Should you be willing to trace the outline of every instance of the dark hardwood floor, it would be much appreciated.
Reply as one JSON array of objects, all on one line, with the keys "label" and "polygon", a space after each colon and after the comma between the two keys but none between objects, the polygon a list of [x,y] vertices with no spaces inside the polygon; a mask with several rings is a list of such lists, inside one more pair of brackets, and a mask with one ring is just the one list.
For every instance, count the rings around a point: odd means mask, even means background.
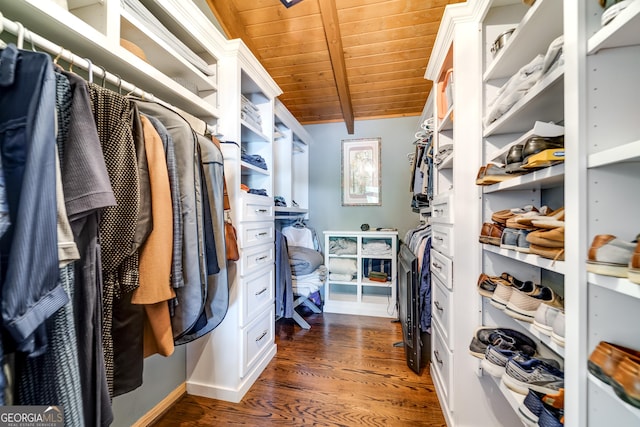
[{"label": "dark hardwood floor", "polygon": [[276,325],[277,354],[240,403],[236,404],[194,396],[185,396],[156,423],[154,427],[175,426],[225,426],[229,425],[270,426],[446,426],[427,367],[419,377],[407,367],[403,348],[392,345],[401,340],[400,324],[383,318],[330,314],[325,313],[306,317],[311,326],[311,330],[304,330],[289,320],[279,320]]}]

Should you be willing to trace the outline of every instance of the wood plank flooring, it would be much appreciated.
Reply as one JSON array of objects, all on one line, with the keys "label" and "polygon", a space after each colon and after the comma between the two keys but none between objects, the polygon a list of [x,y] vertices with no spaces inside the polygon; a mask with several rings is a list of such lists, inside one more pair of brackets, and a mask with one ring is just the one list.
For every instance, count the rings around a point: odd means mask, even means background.
[{"label": "wood plank flooring", "polygon": [[156,423],[154,427],[238,425],[265,426],[446,426],[427,367],[419,377],[407,367],[403,348],[392,345],[401,340],[400,324],[384,318],[356,316],[323,313],[306,317],[312,328],[304,331],[290,320],[279,320],[276,325],[277,354],[241,402],[236,404],[194,396],[185,396]]}]

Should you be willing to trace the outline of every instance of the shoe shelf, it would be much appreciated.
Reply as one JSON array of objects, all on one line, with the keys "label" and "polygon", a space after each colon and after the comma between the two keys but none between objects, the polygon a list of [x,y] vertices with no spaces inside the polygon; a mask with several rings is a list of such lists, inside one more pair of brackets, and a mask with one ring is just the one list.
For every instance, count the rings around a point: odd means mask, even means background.
[{"label": "shoe shelf", "polygon": [[524,263],[542,268],[549,271],[555,272],[559,274],[565,274],[565,262],[557,260],[555,261],[551,259],[544,258],[534,254],[529,254],[508,249],[501,248],[498,246],[487,244],[481,244],[484,251],[493,253],[507,257]]},{"label": "shoe shelf", "polygon": [[485,128],[483,136],[487,137],[491,135],[510,133],[522,133],[531,129],[536,121],[555,122],[562,120],[564,113],[564,66],[559,66],[546,75],[533,86],[522,99],[515,104],[503,115]]},{"label": "shoe shelf", "polygon": [[[609,421],[615,421],[615,426],[635,426],[640,425],[640,409],[637,408],[627,403],[618,397],[612,387],[599,379],[592,374],[588,372],[588,386],[590,390],[589,397],[593,397],[598,399],[598,405],[608,401],[613,401],[611,410],[606,416]],[[607,399],[597,397],[602,395],[607,397]],[[612,414],[615,414],[615,419],[611,418]],[[592,425],[603,425],[596,423]],[[589,405],[592,407],[597,405]]]},{"label": "shoe shelf", "polygon": [[557,355],[564,359],[565,355],[565,349],[554,341],[552,340],[551,336],[542,333],[531,323],[516,319],[510,316],[502,310],[496,308],[490,304],[490,298],[483,296],[483,310],[490,308],[492,311],[492,321],[489,323],[494,323],[498,326],[509,327],[508,323],[511,322],[515,323],[518,327],[518,329],[530,336],[535,338],[547,348]]},{"label": "shoe shelf", "polygon": [[593,168],[611,165],[624,162],[640,162],[640,139],[620,146],[615,147],[596,153],[589,155],[587,163],[587,168]]},{"label": "shoe shelf", "polygon": [[640,44],[640,31],[637,30],[640,26],[640,2],[636,1],[631,3],[610,22],[593,35],[588,41],[587,48],[587,54],[592,55],[603,49]]},{"label": "shoe shelf", "polygon": [[487,194],[500,191],[511,190],[542,189],[554,188],[564,184],[565,168],[564,162],[546,168],[540,169],[524,175],[520,175],[501,182],[483,187],[483,193]]},{"label": "shoe shelf", "polygon": [[588,282],[593,285],[601,287],[640,300],[640,285],[634,283],[625,278],[620,278],[603,275],[592,273],[588,273],[587,276]]},{"label": "shoe shelf", "polygon": [[[563,11],[562,2],[555,0],[538,0],[526,13],[505,45],[499,52],[485,71],[483,78],[485,82],[492,79],[503,78],[512,76],[524,65],[533,59],[537,54],[546,52],[549,44],[563,32]],[[544,27],[544,31],[539,30]]]},{"label": "shoe shelf", "polygon": [[443,160],[443,162],[438,165],[437,164],[437,168],[441,170],[454,168],[453,167],[454,152],[450,154],[450,155]]},{"label": "shoe shelf", "polygon": [[[491,375],[487,373],[486,375],[491,378],[498,388],[500,392],[504,397],[515,413],[518,414],[519,412],[519,408],[522,404],[526,396],[518,393],[511,390],[502,382],[501,377],[496,377]],[[523,425],[527,426],[526,425],[523,421]]]}]

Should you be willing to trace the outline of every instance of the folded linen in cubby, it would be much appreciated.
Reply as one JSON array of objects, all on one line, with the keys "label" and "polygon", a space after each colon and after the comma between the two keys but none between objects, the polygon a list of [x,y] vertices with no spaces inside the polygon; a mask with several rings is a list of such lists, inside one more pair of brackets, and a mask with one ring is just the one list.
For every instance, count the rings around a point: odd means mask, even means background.
[{"label": "folded linen in cubby", "polygon": [[345,274],[353,275],[357,273],[357,265],[355,259],[347,258],[331,258],[329,262],[329,269],[330,273]]}]

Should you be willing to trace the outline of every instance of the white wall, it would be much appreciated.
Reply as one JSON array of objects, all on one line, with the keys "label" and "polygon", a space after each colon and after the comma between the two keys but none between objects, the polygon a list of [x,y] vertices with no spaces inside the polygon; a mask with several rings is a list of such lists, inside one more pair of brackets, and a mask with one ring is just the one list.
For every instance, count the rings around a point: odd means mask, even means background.
[{"label": "white wall", "polygon": [[[411,210],[410,173],[410,164],[407,155],[414,152],[414,134],[419,128],[419,116],[411,117],[356,121],[353,135],[348,134],[344,122],[304,126],[314,139],[310,147],[309,182],[309,223],[316,231],[320,240],[323,241],[322,232],[326,230],[360,230],[361,224],[366,223],[373,229],[377,227],[392,227],[397,229],[402,240],[407,230],[415,227],[418,223],[418,214]],[[374,138],[381,137],[382,188],[381,193],[382,205],[369,207],[353,206],[342,206],[341,197],[341,141],[345,139]]]}]

